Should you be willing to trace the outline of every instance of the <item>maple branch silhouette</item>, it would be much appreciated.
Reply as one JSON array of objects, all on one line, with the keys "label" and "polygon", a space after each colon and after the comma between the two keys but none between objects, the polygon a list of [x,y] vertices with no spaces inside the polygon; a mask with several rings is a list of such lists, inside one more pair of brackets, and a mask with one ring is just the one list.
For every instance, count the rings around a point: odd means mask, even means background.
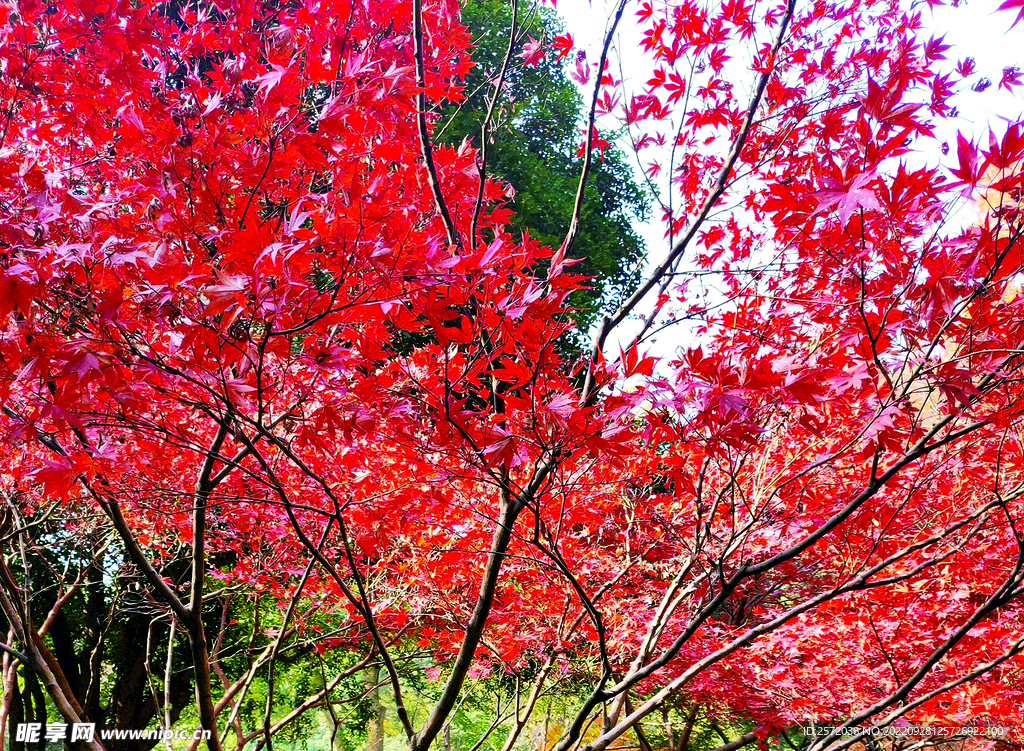
[{"label": "maple branch silhouette", "polygon": [[480,130],[480,146],[478,162],[478,189],[470,224],[469,237],[471,245],[475,246],[478,241],[477,232],[479,216],[484,202],[484,196],[487,179],[487,166],[491,124],[497,102],[503,88],[508,67],[514,51],[518,27],[518,0],[511,0],[511,10],[512,16],[508,36],[508,44],[496,79],[493,83],[494,88],[488,102]]},{"label": "maple branch silhouette", "polygon": [[422,0],[413,0],[413,34],[417,89],[416,96],[416,119],[422,157],[428,174],[428,179],[437,210],[442,219],[449,245],[461,245],[460,237],[445,200],[433,156],[433,150],[426,118],[426,100],[425,65],[423,43],[423,13]]},{"label": "maple branch silhouette", "polygon": [[[609,335],[671,271],[697,234],[724,192],[735,165],[745,145],[769,81],[776,70],[776,59],[785,41],[786,33],[796,8],[796,0],[787,0],[785,13],[780,21],[779,28],[765,63],[765,70],[760,76],[742,122],[711,191],[690,223],[689,228],[672,249],[664,261],[659,264],[642,285],[631,294],[610,317],[603,319],[596,337],[582,391],[584,402],[591,400],[595,391],[594,366],[603,350]],[[592,107],[592,114],[596,106],[597,95],[595,91]],[[634,344],[643,336],[643,331],[633,339]],[[581,177],[581,194],[583,181]]]}]

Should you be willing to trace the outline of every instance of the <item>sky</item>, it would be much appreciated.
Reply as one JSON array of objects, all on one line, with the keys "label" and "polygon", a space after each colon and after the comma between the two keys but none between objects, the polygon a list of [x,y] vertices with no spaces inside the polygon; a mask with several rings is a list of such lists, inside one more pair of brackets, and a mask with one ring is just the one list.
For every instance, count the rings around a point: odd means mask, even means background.
[{"label": "sky", "polygon": [[[1013,12],[997,12],[1000,0],[969,0],[956,7],[949,5],[930,8],[920,2],[924,23],[934,36],[945,36],[945,43],[954,46],[947,54],[951,70],[959,59],[970,56],[976,59],[978,73],[992,81],[992,87],[982,94],[970,92],[959,95],[954,102],[960,110],[959,117],[942,122],[934,144],[934,156],[924,152],[920,157],[933,163],[944,160],[940,151],[942,140],[951,144],[951,157],[955,156],[956,134],[958,130],[968,137],[982,137],[990,128],[999,133],[1010,122],[1024,119],[1024,93],[1019,89],[1013,93],[997,90],[1004,66],[1024,66],[1024,21],[1011,30],[1006,30],[1014,17]],[[598,60],[608,22],[616,0],[558,0],[556,7],[578,47],[586,50],[590,61]],[[641,0],[630,0],[618,30],[612,65],[617,72],[620,62],[627,91],[637,92],[652,72],[652,67],[640,49],[641,32],[634,16]],[[654,212],[650,221],[636,225],[648,248],[647,268],[652,269],[666,257],[667,245],[658,213]],[[690,336],[684,331],[676,331],[671,337],[662,337],[652,347],[661,354],[667,354]],[[609,350],[614,352],[629,333],[629,326],[623,326],[619,339],[610,341]],[[592,84],[580,88],[588,104],[592,93]],[[644,163],[657,160],[657,154],[645,150]],[[632,163],[639,181],[639,169],[634,159]],[[622,148],[629,155],[628,145]]]}]

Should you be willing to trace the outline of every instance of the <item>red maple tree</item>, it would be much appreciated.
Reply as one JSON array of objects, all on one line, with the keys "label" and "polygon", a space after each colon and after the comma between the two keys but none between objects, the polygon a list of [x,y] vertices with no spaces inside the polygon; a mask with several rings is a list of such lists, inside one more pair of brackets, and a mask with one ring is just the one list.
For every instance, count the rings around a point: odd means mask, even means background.
[{"label": "red maple tree", "polygon": [[[432,146],[437,107],[460,101],[472,46],[455,2],[27,0],[0,10],[0,368],[4,560],[0,573],[6,713],[19,666],[32,675],[64,721],[119,726],[85,673],[75,678],[48,631],[90,579],[53,572],[56,596],[34,592],[30,552],[54,546],[58,529],[104,541],[81,570],[108,576],[111,549],[159,620],[186,633],[196,714],[218,750],[233,727],[239,747],[264,744],[302,712],[330,701],[331,687],[291,707],[274,695],[274,664],[296,638],[381,669],[411,751],[427,751],[447,725],[474,675],[506,673],[524,687],[490,727],[512,749],[541,697],[564,677],[584,688],[554,751],[602,751],[630,732],[648,749],[643,723],[670,705],[686,707],[688,735],[697,717],[740,717],[754,728],[724,747],[785,742],[791,730],[822,722],[841,728],[808,740],[809,751],[861,743],[842,728],[990,721],[1021,735],[1024,563],[1024,454],[1020,373],[1024,345],[1022,124],[941,150],[933,133],[963,91],[987,87],[968,59],[954,66],[942,38],[926,40],[921,11],[896,2],[619,2],[596,63],[561,35],[546,49],[512,25],[480,138],[457,149]],[[511,66],[536,64],[546,54],[566,58],[592,91],[578,194],[564,244],[554,249],[508,231],[515,193],[486,169],[492,118]],[[618,117],[658,193],[667,224],[668,255],[601,326],[587,355],[564,345],[574,319],[566,297],[587,281],[571,273],[588,169],[604,144],[598,115]],[[247,641],[243,666],[220,656],[232,595],[275,601],[281,622]],[[634,94],[610,65],[615,30],[635,11],[655,74]],[[426,652],[440,670],[427,716],[414,723],[402,675]],[[268,676],[264,722],[244,728],[238,710],[257,673]],[[655,356],[648,340],[673,325],[693,334],[675,356]],[[317,635],[312,612],[331,619],[335,631]]]}]

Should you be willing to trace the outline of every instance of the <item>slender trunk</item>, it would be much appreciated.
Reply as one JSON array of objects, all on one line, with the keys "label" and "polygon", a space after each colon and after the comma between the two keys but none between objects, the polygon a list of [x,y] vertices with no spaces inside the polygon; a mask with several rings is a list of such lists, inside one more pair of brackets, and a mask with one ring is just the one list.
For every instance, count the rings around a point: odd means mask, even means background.
[{"label": "slender trunk", "polygon": [[18,725],[25,721],[24,705],[17,677],[17,666],[13,665],[10,674],[10,693],[5,695],[9,700],[9,735],[10,741],[8,747],[10,751],[24,751],[24,743],[17,740],[16,730]]},{"label": "slender trunk", "polygon": [[101,685],[103,666],[103,657],[105,633],[105,621],[107,617],[107,603],[102,579],[103,571],[100,565],[91,564],[88,573],[88,589],[85,597],[87,628],[88,637],[87,642],[88,666],[81,679],[84,684],[81,694],[83,698],[83,708],[87,715],[98,722],[103,716],[101,705]]},{"label": "slender trunk", "polygon": [[[0,750],[6,747],[4,743],[7,725],[7,719],[11,710],[14,689],[15,673],[18,664],[12,656],[5,653],[2,658],[2,670],[0,670]],[[7,643],[12,644],[14,640],[14,633],[13,628],[8,632]]]},{"label": "slender trunk", "polygon": [[[164,679],[164,729],[168,731],[172,728],[171,689],[171,680],[173,668],[173,662],[174,646],[176,627],[176,615],[172,612],[170,618]],[[165,744],[167,751],[173,751],[173,742],[169,736],[165,740]]]},{"label": "slender trunk", "polygon": [[211,751],[221,751],[216,721],[216,714],[211,691],[211,674],[208,647],[199,614],[197,614],[196,621],[199,625],[190,630],[190,642],[194,672],[196,697],[202,728],[210,731],[210,736],[206,744]]},{"label": "slender trunk", "polygon": [[427,751],[447,720],[458,699],[466,676],[474,660],[476,649],[480,642],[496,593],[500,571],[511,537],[512,529],[521,506],[503,493],[500,514],[492,537],[490,550],[472,615],[466,627],[466,633],[448,679],[437,702],[422,729],[410,742],[410,751]]},{"label": "slender trunk", "polygon": [[47,714],[45,699],[42,690],[34,673],[26,669],[24,676],[26,689],[25,694],[26,698],[31,697],[31,712],[26,712],[27,718],[31,714],[31,721],[37,724],[42,728],[38,738],[33,744],[26,744],[26,751],[45,751],[46,744],[45,733]]},{"label": "slender trunk", "polygon": [[688,712],[677,750],[678,751],[688,751],[691,734],[697,717],[698,708],[695,704]]},{"label": "slender trunk", "polygon": [[521,712],[517,708],[514,724],[510,730],[500,751],[512,751],[520,735],[530,720],[547,677],[555,663],[556,655],[552,653],[542,667],[534,681],[527,701]]},{"label": "slender trunk", "polygon": [[381,700],[379,684],[380,674],[380,664],[376,664],[365,669],[363,673],[364,684],[367,691],[366,695],[370,711],[370,718],[367,728],[366,751],[383,751],[384,741],[384,726],[386,714],[386,707]]},{"label": "slender trunk", "polygon": [[212,678],[208,642],[202,618],[204,589],[206,569],[205,542],[208,498],[214,486],[211,480],[215,460],[228,433],[227,421],[220,424],[200,473],[196,488],[193,515],[193,531],[191,581],[191,591],[188,609],[190,620],[188,627],[194,670],[196,701],[202,727],[211,733],[207,743],[209,751],[222,751],[217,729],[215,705],[212,696]]}]

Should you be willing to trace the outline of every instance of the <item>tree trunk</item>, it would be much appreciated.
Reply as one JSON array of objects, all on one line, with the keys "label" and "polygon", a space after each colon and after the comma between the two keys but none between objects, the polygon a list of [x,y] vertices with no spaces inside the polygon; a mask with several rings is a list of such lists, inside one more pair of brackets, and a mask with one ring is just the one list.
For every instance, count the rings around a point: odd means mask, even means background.
[{"label": "tree trunk", "polygon": [[46,744],[45,733],[47,714],[45,699],[42,690],[34,673],[26,667],[24,673],[25,690],[23,697],[31,700],[31,711],[27,709],[29,703],[26,699],[26,721],[37,723],[40,727],[38,739],[32,743],[26,743],[26,751],[45,751]]},{"label": "tree trunk", "polygon": [[[0,670],[0,749],[6,748],[5,741],[8,717],[11,710],[16,679],[15,676],[17,664],[14,658],[8,654],[4,654],[0,663],[2,663],[2,670]],[[7,643],[12,644],[14,640],[14,633],[12,628],[8,633]],[[13,744],[13,735],[11,741]]]},{"label": "tree trunk", "polygon": [[12,669],[12,679],[10,685],[10,692],[7,698],[9,699],[8,728],[9,736],[7,748],[11,751],[24,751],[25,745],[23,741],[18,741],[16,733],[17,726],[26,720],[23,702],[17,675],[17,668],[15,665]]},{"label": "tree trunk", "polygon": [[363,677],[367,692],[367,699],[370,709],[370,720],[367,727],[366,751],[383,751],[384,739],[384,726],[386,714],[386,707],[381,701],[379,684],[380,664],[376,664],[364,670]]}]

